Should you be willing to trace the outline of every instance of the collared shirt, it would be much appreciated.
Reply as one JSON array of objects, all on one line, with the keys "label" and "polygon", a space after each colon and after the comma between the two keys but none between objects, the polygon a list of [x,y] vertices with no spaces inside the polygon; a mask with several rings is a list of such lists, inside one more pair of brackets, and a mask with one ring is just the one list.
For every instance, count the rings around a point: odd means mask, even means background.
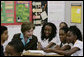
[{"label": "collared shirt", "polygon": [[83,42],[79,40],[76,40],[76,41],[72,48],[76,47],[80,49],[81,50],[77,51],[70,56],[83,56]]},{"label": "collared shirt", "polygon": [[27,42],[25,42],[24,36],[22,32],[20,35],[20,38],[23,40],[21,40],[24,45],[24,46],[31,41],[29,40],[32,39],[32,36],[28,38]]},{"label": "collared shirt", "polygon": [[72,48],[73,44],[71,43],[64,43],[66,44],[62,43],[61,42],[60,47],[67,45],[71,46]]},{"label": "collared shirt", "polygon": [[[43,48],[49,45],[51,42],[56,44],[59,45],[60,43],[60,42],[59,38],[56,37],[51,40],[50,43],[48,40],[50,39],[47,39],[41,40],[41,36],[39,40],[38,38],[38,40],[41,44]],[[54,47],[53,45],[52,49]]]}]

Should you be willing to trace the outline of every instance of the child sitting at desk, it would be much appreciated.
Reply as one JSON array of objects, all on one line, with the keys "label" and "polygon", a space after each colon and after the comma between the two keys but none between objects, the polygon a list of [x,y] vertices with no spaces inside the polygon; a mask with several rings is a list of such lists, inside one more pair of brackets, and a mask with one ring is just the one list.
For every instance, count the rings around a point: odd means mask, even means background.
[{"label": "child sitting at desk", "polygon": [[[41,40],[38,40],[39,44],[38,42],[38,49],[42,50],[45,49],[52,47],[52,46],[58,44],[56,43],[60,42],[59,38],[56,37],[57,31],[57,30],[56,26],[52,23],[48,22],[49,23],[44,24],[41,31]],[[57,40],[57,41],[56,42],[56,40]]]},{"label": "child sitting at desk", "polygon": [[67,50],[71,48],[67,43],[66,41],[68,29],[68,27],[62,27],[61,29],[60,27],[59,34],[59,35],[61,43],[60,45],[56,45],[56,47],[54,48],[62,50]]}]

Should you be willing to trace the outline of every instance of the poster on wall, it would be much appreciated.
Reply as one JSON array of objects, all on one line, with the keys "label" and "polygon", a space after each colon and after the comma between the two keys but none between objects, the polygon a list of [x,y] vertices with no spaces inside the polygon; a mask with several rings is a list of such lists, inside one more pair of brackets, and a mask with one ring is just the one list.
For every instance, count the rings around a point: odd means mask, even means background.
[{"label": "poster on wall", "polygon": [[76,23],[81,23],[81,10],[82,6],[81,5],[79,6],[71,6],[71,22]]},{"label": "poster on wall", "polygon": [[18,22],[22,22],[29,21],[29,1],[16,1],[16,21]]},{"label": "poster on wall", "polygon": [[12,1],[1,1],[1,23],[14,23],[14,2]]},{"label": "poster on wall", "polygon": [[32,1],[1,1],[1,25],[21,25],[22,23],[26,21],[27,22],[32,22]]},{"label": "poster on wall", "polygon": [[48,12],[47,7],[47,1],[32,1],[32,13],[33,23],[36,25],[41,25],[47,22],[48,17],[48,13],[47,10]]}]

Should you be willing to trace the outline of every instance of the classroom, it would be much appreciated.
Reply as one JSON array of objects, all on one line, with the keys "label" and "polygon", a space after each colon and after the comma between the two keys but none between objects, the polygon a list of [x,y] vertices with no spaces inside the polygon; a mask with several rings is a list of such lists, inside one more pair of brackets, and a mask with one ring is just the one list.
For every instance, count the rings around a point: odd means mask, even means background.
[{"label": "classroom", "polygon": [[[83,56],[83,1],[1,1],[1,56]],[[68,25],[61,28],[61,23]],[[69,47],[69,49],[66,53],[66,47]],[[63,37],[67,39],[62,39],[63,36],[61,35],[65,35],[65,37]],[[9,54],[8,53],[9,51],[13,53]],[[64,32],[64,34],[62,34],[60,33]],[[65,41],[63,44],[62,41]],[[15,55],[14,52],[17,52]],[[71,35],[72,39],[70,37]],[[5,35],[7,36],[6,38]],[[9,34],[7,35],[5,34]],[[19,49],[20,47],[20,51]],[[77,55],[78,54],[80,55]]]}]

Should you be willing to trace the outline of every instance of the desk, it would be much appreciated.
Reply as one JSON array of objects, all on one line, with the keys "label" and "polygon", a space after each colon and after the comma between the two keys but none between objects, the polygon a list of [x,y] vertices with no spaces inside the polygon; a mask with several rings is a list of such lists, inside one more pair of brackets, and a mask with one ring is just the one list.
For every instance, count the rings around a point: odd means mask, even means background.
[{"label": "desk", "polygon": [[21,55],[23,56],[65,56],[63,55],[58,55],[60,54],[52,55],[45,55],[38,53],[34,53],[26,52]]}]

